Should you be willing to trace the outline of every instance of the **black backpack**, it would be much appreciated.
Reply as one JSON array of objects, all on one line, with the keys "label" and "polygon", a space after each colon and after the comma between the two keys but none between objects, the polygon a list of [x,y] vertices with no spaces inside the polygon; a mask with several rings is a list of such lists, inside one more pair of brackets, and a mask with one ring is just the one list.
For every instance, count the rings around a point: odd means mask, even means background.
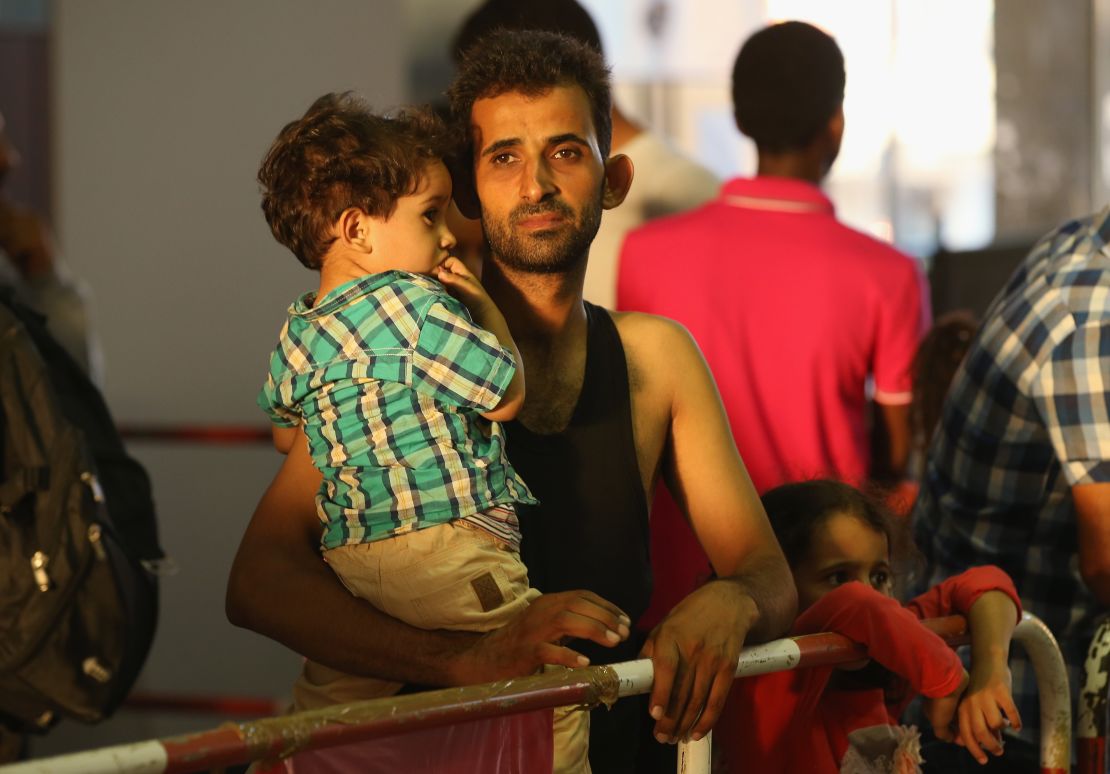
[{"label": "black backpack", "polygon": [[43,318],[0,290],[0,670],[0,723],[14,731],[42,731],[62,716],[92,723],[109,716],[128,694],[149,652],[157,620],[157,578],[147,568],[165,557],[159,545],[149,479],[144,469],[127,454],[99,390],[46,330]]}]

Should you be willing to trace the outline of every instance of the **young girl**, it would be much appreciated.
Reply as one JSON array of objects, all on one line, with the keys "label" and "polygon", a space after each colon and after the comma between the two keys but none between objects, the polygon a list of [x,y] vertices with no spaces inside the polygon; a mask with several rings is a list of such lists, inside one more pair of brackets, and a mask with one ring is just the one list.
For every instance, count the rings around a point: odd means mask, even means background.
[{"label": "young girl", "polygon": [[[840,667],[814,667],[737,680],[715,734],[727,771],[808,772],[872,771],[913,772],[921,761],[916,730],[896,726],[901,712],[917,693],[926,697],[925,713],[939,738],[962,744],[981,764],[987,761],[986,751],[1001,755],[1000,730],[1006,722],[1019,729],[1021,722],[1011,697],[1007,659],[1010,636],[1020,616],[1020,603],[1011,579],[995,567],[978,567],[949,579],[902,607],[893,597],[895,528],[884,507],[847,484],[824,480],[784,485],[764,494],[763,503],[794,574],[800,612],[790,635],[836,631],[865,646],[871,661]],[[955,652],[917,620],[959,613],[968,617],[972,643],[970,677]]]}]

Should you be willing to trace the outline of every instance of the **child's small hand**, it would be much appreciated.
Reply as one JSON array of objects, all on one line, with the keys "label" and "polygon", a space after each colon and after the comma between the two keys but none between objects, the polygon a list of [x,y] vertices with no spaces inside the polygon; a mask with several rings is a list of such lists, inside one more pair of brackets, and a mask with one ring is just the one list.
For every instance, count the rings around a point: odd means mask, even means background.
[{"label": "child's small hand", "polygon": [[968,673],[964,670],[961,682],[958,687],[946,696],[938,698],[926,698],[923,702],[923,713],[931,725],[937,738],[949,742],[955,741],[956,734],[954,729],[957,707],[963,694],[969,683]]},{"label": "child's small hand", "polygon": [[997,756],[1002,754],[1001,730],[1008,725],[1016,730],[1021,728],[1021,719],[1013,700],[1009,669],[1004,664],[986,669],[973,668],[969,686],[958,708],[959,735],[956,741],[967,749],[970,754],[982,765],[988,760],[985,750]]},{"label": "child's small hand", "polygon": [[449,293],[464,304],[476,322],[483,325],[483,320],[491,308],[495,308],[493,301],[475,276],[460,259],[453,256],[446,259],[436,270],[436,277],[444,286]]}]

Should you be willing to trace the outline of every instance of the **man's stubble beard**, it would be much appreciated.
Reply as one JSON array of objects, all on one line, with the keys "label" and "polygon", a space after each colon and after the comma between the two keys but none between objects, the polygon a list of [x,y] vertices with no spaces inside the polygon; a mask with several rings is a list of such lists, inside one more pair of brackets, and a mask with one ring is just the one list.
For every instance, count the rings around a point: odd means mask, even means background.
[{"label": "man's stubble beard", "polygon": [[[590,246],[600,226],[602,214],[602,202],[600,191],[598,197],[584,207],[579,220],[570,206],[558,200],[520,205],[511,212],[506,223],[495,222],[482,210],[482,223],[494,261],[510,269],[522,272],[545,274],[566,273],[584,263]],[[523,238],[513,230],[512,224],[520,219],[556,211],[574,224],[569,231],[561,229],[553,233],[537,234]]]}]

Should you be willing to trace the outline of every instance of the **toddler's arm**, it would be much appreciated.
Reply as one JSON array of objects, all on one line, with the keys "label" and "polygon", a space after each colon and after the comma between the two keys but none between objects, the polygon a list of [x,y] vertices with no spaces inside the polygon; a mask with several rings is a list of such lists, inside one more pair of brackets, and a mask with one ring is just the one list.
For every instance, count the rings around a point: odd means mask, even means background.
[{"label": "toddler's arm", "polygon": [[966,747],[971,755],[982,765],[988,761],[984,749],[995,755],[1002,755],[1000,733],[1004,724],[1003,715],[1014,729],[1021,729],[1021,721],[1011,693],[1011,678],[1008,666],[1008,654],[1010,641],[1018,616],[1018,611],[1010,596],[1001,591],[993,590],[985,593],[972,605],[968,617],[971,640],[971,669],[968,689],[958,708],[959,734],[954,741]]},{"label": "toddler's arm", "polygon": [[296,438],[301,431],[301,426],[286,426],[275,424],[271,424],[273,443],[276,449],[283,454],[288,454]]},{"label": "toddler's arm", "polygon": [[[987,760],[983,747],[998,756],[1002,751],[999,735],[1004,722],[1003,714],[1015,728],[1020,728],[1021,722],[1012,698],[1007,660],[1011,635],[1020,617],[1020,599],[1010,577],[996,566],[986,565],[973,568],[947,579],[907,604],[920,617],[935,617],[957,613],[967,616],[971,641],[971,674],[967,692],[957,708],[953,705],[938,709],[930,716],[938,737],[961,744],[982,764]],[[953,728],[954,720],[958,721],[958,734]]]},{"label": "toddler's arm", "polygon": [[514,375],[499,404],[491,411],[483,412],[482,416],[495,421],[507,421],[514,418],[523,404],[525,395],[525,385],[523,360],[502,314],[478,280],[457,257],[449,257],[438,269],[437,278],[445,287],[449,293],[466,306],[476,324],[494,334],[501,345],[512,352],[516,363]]}]

